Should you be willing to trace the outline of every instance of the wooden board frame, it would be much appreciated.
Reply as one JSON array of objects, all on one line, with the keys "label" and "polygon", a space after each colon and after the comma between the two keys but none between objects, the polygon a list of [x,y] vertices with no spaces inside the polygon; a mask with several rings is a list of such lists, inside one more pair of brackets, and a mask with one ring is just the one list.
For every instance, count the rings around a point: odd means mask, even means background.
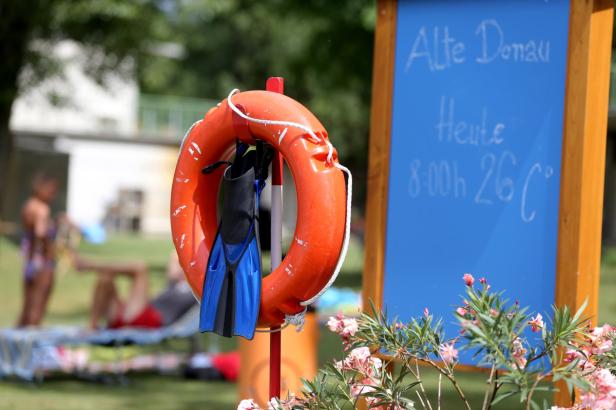
[{"label": "wooden board frame", "polygon": [[[601,236],[611,52],[614,2],[610,0],[571,0],[565,93],[564,120],[557,257],[557,268],[555,303],[559,306],[569,305],[575,311],[587,300],[586,314],[596,323],[597,318],[601,247]],[[392,115],[395,48],[396,44],[397,0],[378,0],[374,50],[367,202],[366,209],[365,265],[363,279],[363,307],[368,312],[372,302],[378,310],[382,307],[386,243],[390,144]],[[556,396],[556,404],[566,404],[569,399],[563,389]]]}]

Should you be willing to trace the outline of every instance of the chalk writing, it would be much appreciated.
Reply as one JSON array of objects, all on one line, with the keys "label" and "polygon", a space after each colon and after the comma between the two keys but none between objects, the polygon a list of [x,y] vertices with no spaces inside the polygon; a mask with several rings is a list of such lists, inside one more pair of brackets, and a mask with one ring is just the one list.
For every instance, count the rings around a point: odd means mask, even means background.
[{"label": "chalk writing", "polygon": [[487,107],[481,107],[480,117],[476,123],[459,119],[455,117],[455,99],[442,96],[440,102],[439,118],[435,127],[437,131],[437,138],[439,142],[451,142],[463,145],[467,144],[479,146],[497,145],[504,142],[502,134],[506,126],[501,122],[497,122],[492,126],[488,126],[488,111]]},{"label": "chalk writing", "polygon": [[[424,64],[430,72],[442,71],[464,63],[472,62],[483,65],[499,61],[517,63],[550,63],[550,41],[539,39],[508,39],[504,30],[498,21],[494,19],[485,19],[480,22],[474,30],[475,43],[468,45],[454,37],[447,26],[420,27],[412,43],[411,49],[406,59],[405,70],[407,72],[419,64]],[[471,58],[467,58],[467,54],[471,54]]]},{"label": "chalk writing", "polygon": [[[469,181],[468,175],[476,175],[474,170],[461,170],[457,161],[453,160],[438,159],[425,161],[418,159],[412,159],[409,164],[409,176],[407,188],[408,195],[412,198],[417,198],[423,195],[433,198],[439,197],[443,198],[462,199],[467,198],[467,186],[474,192],[472,199],[473,203],[480,206],[492,206],[498,203],[505,204],[516,200],[516,181],[511,177],[517,173],[516,167],[518,162],[515,154],[505,149],[499,154],[488,152],[482,156],[479,165],[481,172],[479,181]],[[519,204],[521,221],[528,223],[536,218],[536,211],[528,203],[528,191],[532,183],[541,183],[541,177],[546,181],[554,175],[554,170],[551,166],[534,163],[529,169],[521,180]],[[525,171],[521,170],[523,176]]]}]

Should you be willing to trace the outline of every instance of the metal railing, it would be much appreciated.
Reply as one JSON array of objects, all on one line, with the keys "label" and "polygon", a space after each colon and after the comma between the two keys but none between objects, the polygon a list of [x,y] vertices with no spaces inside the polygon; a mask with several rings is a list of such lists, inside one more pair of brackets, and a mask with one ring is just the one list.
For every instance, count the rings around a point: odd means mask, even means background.
[{"label": "metal railing", "polygon": [[205,99],[183,97],[141,94],[139,99],[138,116],[138,122],[139,132],[144,135],[157,136],[174,137],[181,138],[188,128],[196,121],[203,117],[208,110],[215,106],[218,101]]}]

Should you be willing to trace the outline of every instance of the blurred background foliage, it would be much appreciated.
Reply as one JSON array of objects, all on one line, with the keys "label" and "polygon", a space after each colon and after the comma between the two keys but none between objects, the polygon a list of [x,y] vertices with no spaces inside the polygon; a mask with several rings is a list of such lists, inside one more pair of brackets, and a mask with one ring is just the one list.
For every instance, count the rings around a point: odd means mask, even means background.
[{"label": "blurred background foliage", "polygon": [[268,75],[284,76],[287,86],[287,94],[309,107],[325,126],[344,163],[350,166],[359,182],[354,203],[362,207],[364,202],[366,169],[375,3],[370,0],[276,0],[262,1],[240,0],[3,0],[0,4],[0,35],[3,39],[0,60],[0,164],[6,164],[13,143],[8,128],[11,105],[19,92],[51,76],[62,75],[62,67],[48,51],[49,44],[62,39],[72,39],[86,47],[88,74],[104,85],[107,73],[120,73],[136,77],[142,93],[221,99],[232,89],[262,89]]},{"label": "blurred background foliage", "polygon": [[[135,69],[147,54],[148,45],[165,35],[164,15],[158,2],[146,0],[126,1],[120,0],[4,0],[0,4],[0,70],[0,198],[4,192],[5,181],[14,144],[13,137],[9,129],[9,123],[12,105],[19,93],[51,77],[63,75],[63,68],[56,56],[50,51],[53,44],[61,40],[74,40],[82,45],[86,56],[84,64],[87,73],[102,84],[110,72],[126,75],[135,75]],[[60,103],[50,94],[50,101]]]}]

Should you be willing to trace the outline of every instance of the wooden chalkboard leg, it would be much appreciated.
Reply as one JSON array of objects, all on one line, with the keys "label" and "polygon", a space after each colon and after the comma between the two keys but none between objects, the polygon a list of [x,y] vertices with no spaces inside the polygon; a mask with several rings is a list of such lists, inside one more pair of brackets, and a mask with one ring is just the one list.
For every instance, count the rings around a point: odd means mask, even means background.
[{"label": "wooden chalkboard leg", "polygon": [[[577,310],[587,299],[588,303],[586,315],[592,317],[593,323],[597,321],[601,244],[601,236],[605,159],[613,18],[613,1],[603,0],[588,1],[571,1],[566,105],[563,149],[557,266],[556,301],[557,306],[569,305],[572,310]],[[565,385],[557,384],[560,390],[555,396],[555,404],[565,406],[570,404],[570,397]]]}]

